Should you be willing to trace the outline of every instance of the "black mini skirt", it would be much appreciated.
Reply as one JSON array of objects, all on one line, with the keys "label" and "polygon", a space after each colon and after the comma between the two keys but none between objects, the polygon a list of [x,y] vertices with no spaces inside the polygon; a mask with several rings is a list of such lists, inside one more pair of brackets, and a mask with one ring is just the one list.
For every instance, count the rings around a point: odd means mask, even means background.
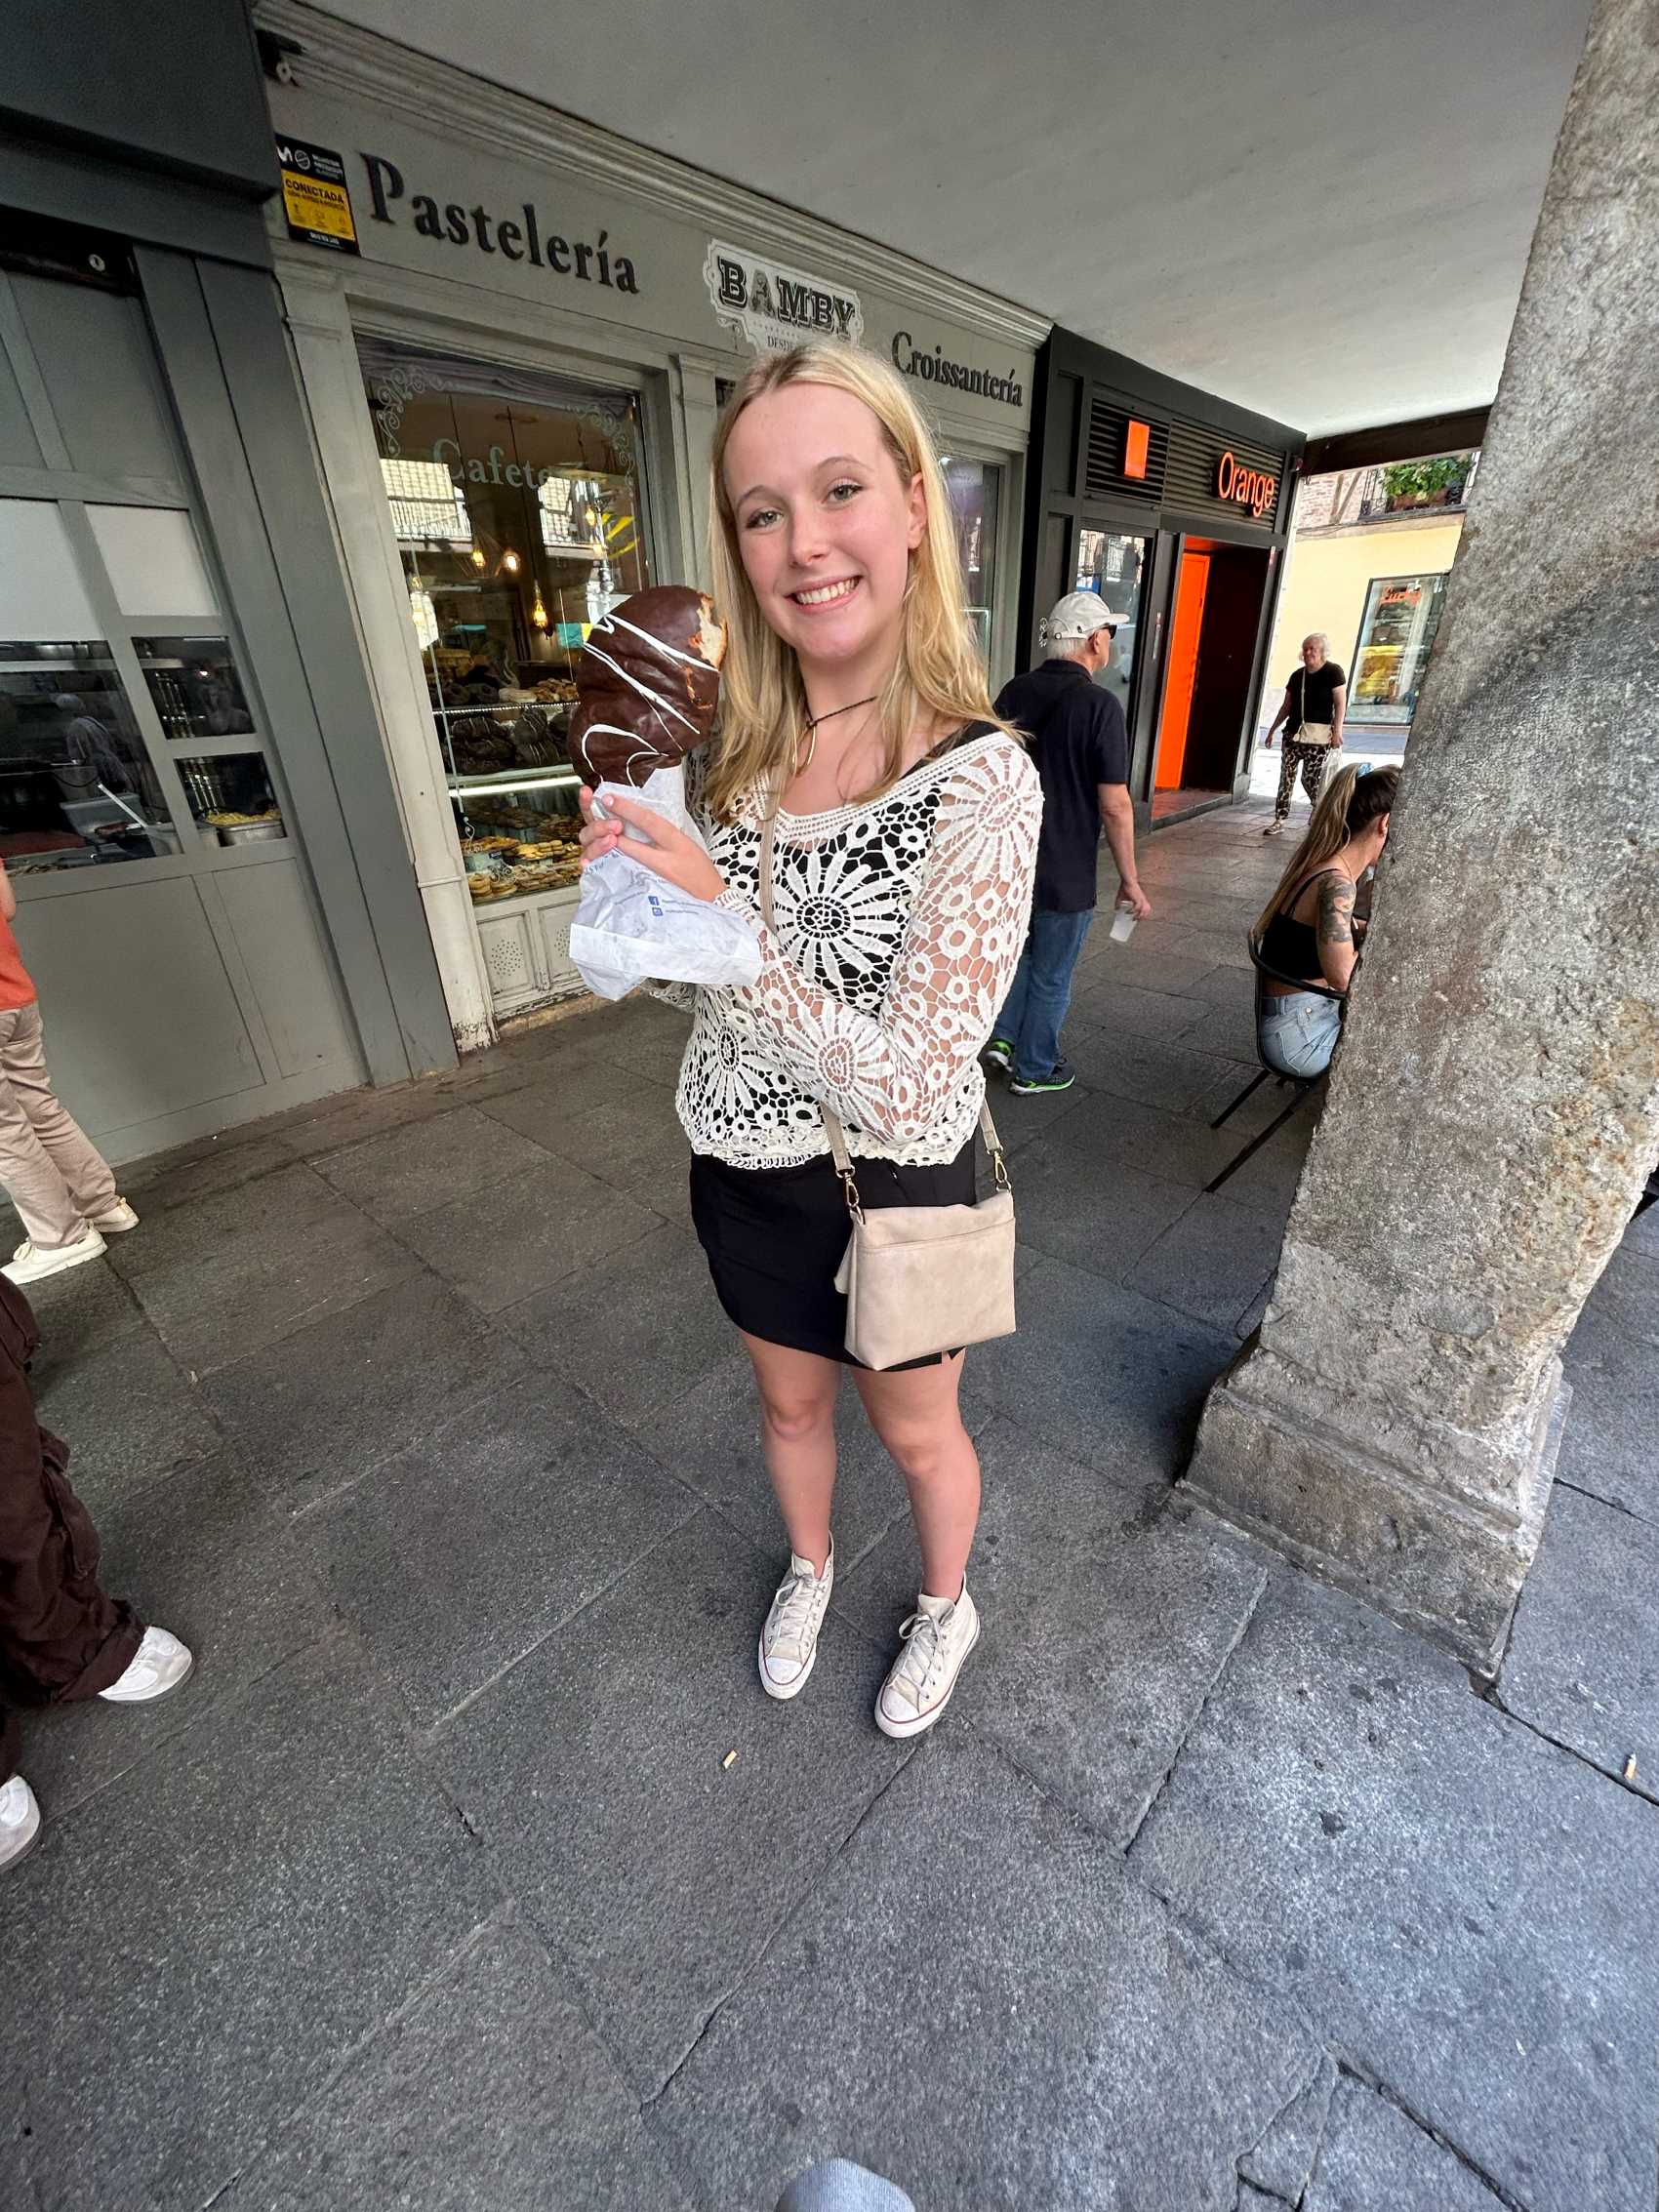
[{"label": "black mini skirt", "polygon": [[[829,1154],[794,1167],[751,1169],[734,1167],[709,1156],[694,1155],[689,1178],[692,1214],[721,1306],[736,1327],[765,1342],[859,1366],[845,1347],[847,1301],[833,1286],[850,1234],[850,1220],[839,1177]],[[975,1139],[945,1166],[902,1166],[884,1160],[854,1158],[860,1200],[866,1211],[900,1205],[940,1206],[976,1203]],[[905,1363],[907,1367],[938,1365],[942,1354]]]}]

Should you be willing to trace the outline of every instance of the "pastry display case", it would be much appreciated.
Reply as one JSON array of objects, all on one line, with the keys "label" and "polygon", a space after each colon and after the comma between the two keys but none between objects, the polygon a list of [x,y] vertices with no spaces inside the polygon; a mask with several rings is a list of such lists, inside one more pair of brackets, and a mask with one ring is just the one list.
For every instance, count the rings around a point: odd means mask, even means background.
[{"label": "pastry display case", "polygon": [[388,503],[438,745],[475,907],[486,910],[534,898],[575,905],[580,779],[566,750],[576,664],[589,629],[614,604],[651,582],[641,504],[638,395],[579,385],[541,373],[445,356],[363,336],[359,347]]}]

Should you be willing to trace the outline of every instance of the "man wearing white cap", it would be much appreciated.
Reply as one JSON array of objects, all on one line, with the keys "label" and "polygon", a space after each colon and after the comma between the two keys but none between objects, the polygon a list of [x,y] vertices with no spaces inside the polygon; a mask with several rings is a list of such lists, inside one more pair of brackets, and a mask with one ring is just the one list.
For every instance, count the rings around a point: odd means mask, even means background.
[{"label": "man wearing white cap", "polygon": [[1139,884],[1135,862],[1133,810],[1127,787],[1129,740],[1118,699],[1092,681],[1110,658],[1118,617],[1095,591],[1076,591],[1059,600],[1038,630],[1048,656],[1035,669],[1009,682],[996,701],[997,714],[1027,732],[1043,790],[1043,813],[1030,935],[1013,985],[996,1024],[985,1058],[1010,1074],[1015,1095],[1064,1091],[1075,1077],[1060,1052],[1060,1038],[1076,963],[1096,909],[1099,838],[1103,827],[1119,875],[1119,901],[1143,919],[1153,910]]}]

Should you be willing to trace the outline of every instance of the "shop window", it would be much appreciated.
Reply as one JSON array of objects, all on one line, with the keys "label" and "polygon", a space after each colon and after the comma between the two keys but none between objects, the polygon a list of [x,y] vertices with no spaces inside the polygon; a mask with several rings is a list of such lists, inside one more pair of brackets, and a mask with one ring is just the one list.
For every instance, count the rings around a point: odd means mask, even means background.
[{"label": "shop window", "polygon": [[1128,720],[1140,643],[1143,592],[1150,566],[1151,541],[1147,537],[1084,527],[1079,530],[1072,589],[1096,591],[1121,619],[1113,638],[1112,656],[1093,680],[1116,696]]},{"label": "shop window", "polygon": [[990,662],[994,612],[995,564],[1001,470],[993,464],[944,454],[941,458],[955,525],[956,541],[969,615],[983,656]]},{"label": "shop window", "polygon": [[1410,724],[1439,624],[1446,576],[1440,573],[1377,579],[1371,582],[1350,676],[1348,712],[1357,721],[1398,725]]},{"label": "shop window", "polygon": [[637,395],[363,337],[358,351],[437,739],[466,856],[469,885],[478,903],[575,886],[578,779],[565,750],[576,663],[592,623],[651,579],[642,506],[640,409]]},{"label": "shop window", "polygon": [[263,754],[256,750],[217,754],[195,754],[179,762],[179,772],[200,842],[206,847],[232,846],[284,839],[286,827]]},{"label": "shop window", "polygon": [[232,652],[225,638],[180,636],[135,637],[134,646],[163,731],[170,740],[252,734],[254,726]]},{"label": "shop window", "polygon": [[0,641],[0,855],[13,873],[28,873],[154,857],[179,851],[179,842],[106,641]]}]

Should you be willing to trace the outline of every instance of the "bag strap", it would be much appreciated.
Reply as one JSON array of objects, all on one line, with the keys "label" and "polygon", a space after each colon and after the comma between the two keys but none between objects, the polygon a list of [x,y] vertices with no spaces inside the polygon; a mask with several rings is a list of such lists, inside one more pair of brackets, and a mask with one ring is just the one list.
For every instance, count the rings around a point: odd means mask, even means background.
[{"label": "bag strap", "polygon": [[[758,861],[758,890],[762,921],[769,931],[774,930],[773,874],[777,816],[781,803],[781,792],[775,794],[762,825]],[[831,1107],[820,1101],[820,1111],[838,1174],[841,1178],[849,1211],[858,1221],[864,1219],[851,1159],[846,1144],[844,1126]],[[1000,1188],[1009,1187],[1004,1152],[988,1102],[982,1102],[978,1127],[993,1166],[995,1181]]]}]

